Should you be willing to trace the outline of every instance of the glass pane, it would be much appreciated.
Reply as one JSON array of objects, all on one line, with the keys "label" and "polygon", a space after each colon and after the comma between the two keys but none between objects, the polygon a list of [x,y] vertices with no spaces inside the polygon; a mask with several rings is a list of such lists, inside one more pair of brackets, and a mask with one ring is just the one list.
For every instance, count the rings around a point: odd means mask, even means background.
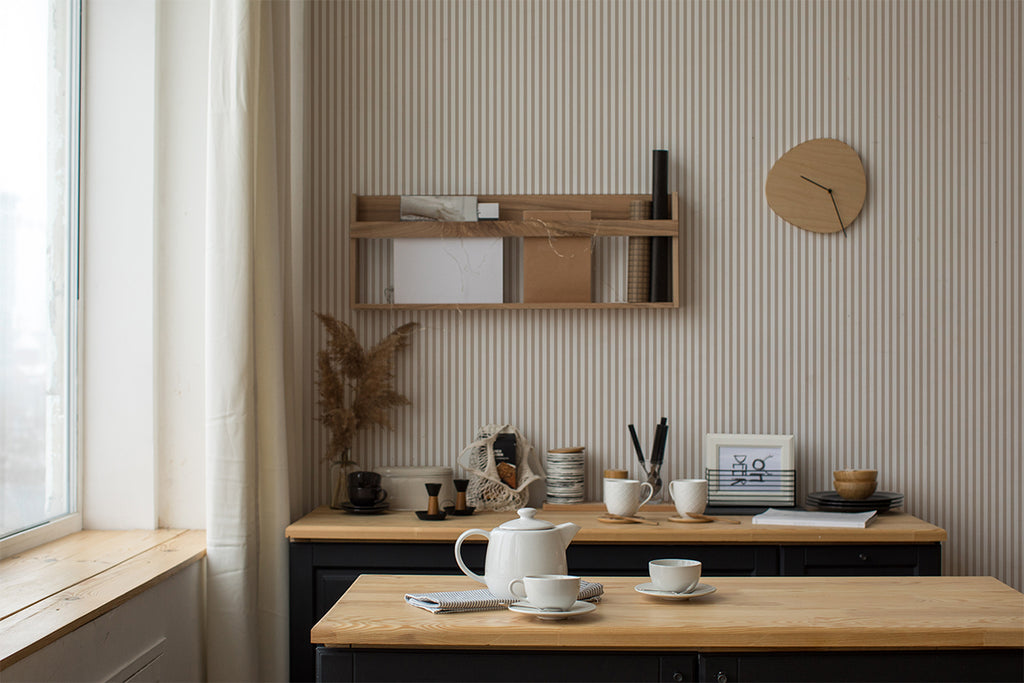
[{"label": "glass pane", "polygon": [[0,109],[0,537],[73,511],[74,497],[71,437],[73,421],[71,367],[73,360],[73,266],[77,185],[72,159],[77,160],[77,142],[73,134],[78,118],[70,114],[77,104],[77,26],[68,0],[1,0],[0,5],[0,87],[5,103]]}]

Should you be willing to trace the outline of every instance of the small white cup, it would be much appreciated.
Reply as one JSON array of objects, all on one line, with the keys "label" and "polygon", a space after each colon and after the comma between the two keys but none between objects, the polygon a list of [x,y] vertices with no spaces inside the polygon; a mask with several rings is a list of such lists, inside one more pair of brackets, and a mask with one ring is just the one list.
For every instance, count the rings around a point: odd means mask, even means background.
[{"label": "small white cup", "polygon": [[649,572],[652,584],[659,590],[680,593],[688,593],[694,590],[700,582],[702,563],[698,561],[685,559],[658,559],[649,562]]},{"label": "small white cup", "polygon": [[706,508],[708,493],[708,481],[704,479],[679,479],[669,482],[669,492],[679,516],[683,518],[687,518],[687,513],[702,514]]},{"label": "small white cup", "polygon": [[[649,501],[653,494],[653,486],[648,482],[642,482],[638,480],[624,479],[604,479],[604,502],[609,513],[620,516],[630,516],[635,515],[640,507]],[[642,494],[646,486],[646,495]]]},{"label": "small white cup", "polygon": [[522,578],[513,579],[509,584],[508,589],[512,594],[527,601],[535,608],[565,611],[569,610],[577,600],[580,592],[580,577],[569,575],[529,575]]}]

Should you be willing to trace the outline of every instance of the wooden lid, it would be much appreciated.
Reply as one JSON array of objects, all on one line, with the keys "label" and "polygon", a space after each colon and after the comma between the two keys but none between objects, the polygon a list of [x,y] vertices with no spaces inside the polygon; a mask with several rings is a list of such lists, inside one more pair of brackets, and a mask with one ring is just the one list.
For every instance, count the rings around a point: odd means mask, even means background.
[{"label": "wooden lid", "polygon": [[560,448],[548,449],[548,453],[580,453],[585,451],[585,447],[566,447],[564,448]]},{"label": "wooden lid", "polygon": [[627,470],[606,469],[604,472],[604,478],[617,479],[628,479],[628,474]]}]

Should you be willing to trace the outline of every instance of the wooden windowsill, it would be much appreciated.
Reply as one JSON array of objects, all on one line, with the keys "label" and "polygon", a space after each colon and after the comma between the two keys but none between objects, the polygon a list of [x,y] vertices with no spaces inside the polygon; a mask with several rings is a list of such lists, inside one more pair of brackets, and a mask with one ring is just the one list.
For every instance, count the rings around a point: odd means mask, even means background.
[{"label": "wooden windowsill", "polygon": [[0,561],[0,669],[5,668],[103,614],[203,558],[206,552],[205,531],[159,529],[122,531],[81,531]]}]

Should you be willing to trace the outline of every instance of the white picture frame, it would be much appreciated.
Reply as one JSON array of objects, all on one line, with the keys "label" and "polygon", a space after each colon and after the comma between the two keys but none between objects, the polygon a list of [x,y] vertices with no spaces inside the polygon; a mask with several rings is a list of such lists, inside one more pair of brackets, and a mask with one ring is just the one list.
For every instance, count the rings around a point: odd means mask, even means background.
[{"label": "white picture frame", "polygon": [[725,504],[749,506],[773,505],[778,506],[791,506],[795,504],[795,437],[791,435],[706,434],[704,438],[705,468],[708,484],[708,504]]}]

